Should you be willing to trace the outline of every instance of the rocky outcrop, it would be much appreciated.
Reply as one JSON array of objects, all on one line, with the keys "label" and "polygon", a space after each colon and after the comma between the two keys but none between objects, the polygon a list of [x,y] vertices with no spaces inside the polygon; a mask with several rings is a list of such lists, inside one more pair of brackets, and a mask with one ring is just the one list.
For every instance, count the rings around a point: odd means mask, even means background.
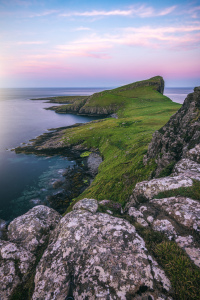
[{"label": "rocky outcrop", "polygon": [[[65,299],[68,293],[71,274],[74,279],[73,294],[75,299],[147,299],[172,299],[168,296],[171,291],[171,284],[164,272],[152,256],[147,251],[144,240],[137,233],[135,227],[125,220],[103,213],[98,212],[98,202],[94,199],[83,199],[74,205],[73,211],[67,214],[62,218],[54,210],[39,206],[13,221],[8,230],[8,238],[14,241],[0,241],[0,279],[2,283],[0,287],[0,299],[10,299],[11,295],[15,294],[15,289],[26,280],[33,268],[36,259],[37,253],[33,240],[43,242],[43,235],[45,230],[49,242],[37,266],[34,278],[35,288],[31,299]],[[109,204],[109,200],[104,200],[101,205]],[[36,222],[32,218],[35,212]],[[20,231],[17,232],[17,225]]]},{"label": "rocky outcrop", "polygon": [[46,206],[41,205],[35,207],[30,210],[25,214],[13,220],[8,227],[8,239],[12,242],[19,244],[26,249],[34,253],[40,245],[41,246],[47,240],[49,231],[54,229],[56,225],[59,221],[61,217],[56,211]]},{"label": "rocky outcrop", "polygon": [[144,159],[145,164],[151,159],[155,159],[157,164],[156,175],[157,177],[165,167],[166,168],[170,163],[175,162],[186,156],[187,151],[193,148],[193,152],[195,146],[200,143],[200,87],[195,88],[193,93],[189,94],[185,100],[181,108],[170,119],[163,127],[154,133],[151,143],[149,145],[148,151]]},{"label": "rocky outcrop", "polygon": [[126,207],[129,216],[133,217],[135,221],[144,227],[150,227],[152,230],[162,232],[170,240],[175,240],[178,245],[183,249],[194,263],[200,268],[200,261],[199,257],[200,251],[200,246],[198,237],[200,230],[200,206],[199,199],[194,199],[184,196],[175,196],[162,198],[162,195],[157,199],[156,197],[161,193],[170,191],[176,194],[179,189],[188,188],[193,189],[193,179],[200,183],[200,166],[199,162],[200,150],[199,145],[185,153],[186,158],[182,159],[174,166],[174,170],[171,176],[141,182],[137,183],[129,202]]},{"label": "rocky outcrop", "polygon": [[45,244],[47,244],[50,231],[54,229],[61,218],[61,216],[54,210],[45,206],[40,205],[40,206],[35,207],[25,214],[13,220],[8,227],[7,234],[7,240],[0,240],[0,299],[5,300],[9,299],[19,285],[24,284],[34,270],[38,252]]},{"label": "rocky outcrop", "polygon": [[33,295],[33,299],[65,299],[68,291],[68,283],[70,278],[70,274],[74,274],[74,299],[126,299],[131,296],[140,299],[139,294],[143,292],[143,297],[153,297],[150,299],[157,299],[161,292],[158,287],[160,283],[165,291],[170,291],[170,283],[163,271],[153,259],[148,256],[144,241],[136,232],[134,227],[128,221],[97,212],[97,201],[92,199],[83,199],[74,206],[74,210],[63,218],[51,236],[49,245],[42,258],[37,268],[35,279],[35,290]]}]

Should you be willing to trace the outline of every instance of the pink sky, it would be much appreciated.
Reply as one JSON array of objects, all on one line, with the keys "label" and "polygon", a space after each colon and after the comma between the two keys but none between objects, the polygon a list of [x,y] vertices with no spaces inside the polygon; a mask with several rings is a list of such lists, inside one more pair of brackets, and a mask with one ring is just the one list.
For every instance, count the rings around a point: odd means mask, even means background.
[{"label": "pink sky", "polygon": [[199,19],[200,13],[200,6],[197,1],[190,4],[186,1],[165,1],[159,4],[155,1],[148,1],[131,5],[131,1],[124,1],[123,4],[118,1],[107,3],[103,1],[100,6],[98,1],[92,4],[88,0],[88,5],[81,5],[81,1],[75,1],[77,5],[66,6],[65,1],[57,1],[43,2],[31,1],[27,2],[15,0],[11,1],[0,1],[1,30],[0,35],[1,46],[0,55],[0,87],[39,87],[60,86],[64,87],[77,86],[114,86],[148,78],[157,75],[163,76],[166,82],[166,86],[192,86],[200,85],[200,23]]}]

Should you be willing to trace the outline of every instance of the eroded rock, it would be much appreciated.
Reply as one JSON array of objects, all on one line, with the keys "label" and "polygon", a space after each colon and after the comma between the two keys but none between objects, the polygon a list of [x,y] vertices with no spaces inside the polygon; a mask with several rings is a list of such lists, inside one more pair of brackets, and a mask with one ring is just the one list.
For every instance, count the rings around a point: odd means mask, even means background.
[{"label": "eroded rock", "polygon": [[150,201],[150,202],[155,204],[159,206],[161,209],[165,211],[179,223],[190,229],[198,231],[200,231],[200,205],[199,201],[193,200],[192,199],[178,196],[177,197],[173,197],[161,199],[154,199]]},{"label": "eroded rock", "polygon": [[[200,115],[199,111],[200,103],[200,88],[195,88],[193,93],[189,94],[185,100],[181,108],[177,111],[164,126],[154,133],[151,143],[149,144],[148,151],[144,158],[145,165],[150,159],[155,159],[156,163],[157,163],[156,176],[158,176],[162,170],[170,164],[170,163],[179,161],[181,158],[186,156],[186,152],[200,143]],[[194,150],[187,155],[191,156],[196,157],[199,163],[199,154],[195,154],[195,150]],[[199,148],[197,149],[199,153]]]},{"label": "eroded rock", "polygon": [[188,159],[181,159],[175,166],[173,171],[173,175],[179,175],[181,174],[186,176],[187,177],[198,180],[200,181],[200,164],[192,160]]},{"label": "eroded rock", "polygon": [[64,300],[68,292],[68,285],[71,273],[74,275],[74,299],[128,299],[128,297],[136,297],[136,299],[141,299],[137,291],[143,291],[145,297],[154,295],[153,299],[157,299],[163,295],[157,287],[162,285],[162,291],[169,291],[171,287],[169,281],[165,276],[163,271],[156,271],[153,269],[155,264],[149,262],[148,255],[144,241],[136,232],[135,227],[127,221],[102,213],[92,213],[87,210],[78,210],[76,209],[62,218],[59,224],[51,235],[50,242],[36,270],[35,283],[35,288],[33,296],[33,300],[48,299]]},{"label": "eroded rock", "polygon": [[193,181],[188,177],[181,175],[177,176],[171,177],[165,177],[157,179],[153,179],[149,181],[144,181],[136,184],[135,188],[133,192],[133,196],[135,200],[140,202],[141,200],[146,199],[151,199],[156,195],[161,192],[168,191],[168,190],[177,189],[181,187],[188,187],[193,185]]},{"label": "eroded rock", "polygon": [[161,220],[158,219],[154,221],[152,225],[153,229],[153,230],[161,232],[163,232],[169,239],[170,240],[177,237],[177,235],[176,231],[174,227],[170,221],[166,219],[163,219]]},{"label": "eroded rock", "polygon": [[89,211],[89,212],[94,213],[96,212],[98,208],[98,202],[96,201],[98,200],[85,198],[83,199],[78,202],[73,206],[73,210],[78,210],[83,209]]},{"label": "eroded rock", "polygon": [[4,241],[0,240],[0,295],[0,299],[5,300],[9,299],[12,293],[16,287],[21,281],[25,279],[30,269],[33,265],[35,261],[35,256],[29,251],[8,241]]},{"label": "eroded rock", "polygon": [[12,221],[8,227],[8,239],[12,242],[16,243],[28,250],[32,252],[36,251],[38,247],[45,243],[48,237],[48,233],[53,230],[61,218],[61,215],[54,210],[46,206],[40,205],[33,208],[23,215],[18,217]]}]

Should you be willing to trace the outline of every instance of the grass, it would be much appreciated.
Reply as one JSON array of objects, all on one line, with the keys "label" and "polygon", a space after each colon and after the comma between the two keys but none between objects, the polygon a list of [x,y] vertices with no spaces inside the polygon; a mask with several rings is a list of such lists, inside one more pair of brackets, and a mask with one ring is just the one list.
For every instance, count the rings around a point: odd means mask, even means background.
[{"label": "grass", "polygon": [[175,242],[167,240],[167,239],[162,233],[154,231],[148,228],[145,228],[138,224],[134,224],[139,234],[144,238],[146,245],[147,249],[152,253],[156,260],[159,264],[164,270],[172,285],[173,291],[173,299],[182,300],[196,300],[200,299],[200,269],[196,266],[192,262],[186,254]]},{"label": "grass", "polygon": [[154,200],[155,198],[159,199],[171,197],[176,196],[181,196],[191,198],[196,200],[200,200],[200,185],[198,180],[193,180],[193,185],[189,187],[184,187],[176,189],[169,190],[164,192],[162,192],[154,196]]},{"label": "grass", "polygon": [[[115,101],[119,108],[117,111],[118,119],[110,118],[104,119],[100,121],[94,121],[75,128],[67,129],[62,139],[66,145],[74,145],[81,144],[87,147],[90,152],[98,149],[103,158],[103,161],[99,168],[99,172],[89,188],[82,193],[77,199],[78,200],[84,197],[94,198],[98,200],[108,199],[119,202],[123,205],[127,202],[137,182],[148,179],[156,166],[153,160],[145,167],[143,163],[143,156],[147,151],[148,145],[151,140],[153,132],[163,126],[176,111],[180,108],[180,104],[175,103],[155,90],[153,86],[140,86],[130,90],[117,90],[105,91],[94,95],[94,100],[91,105],[98,103],[102,108],[105,104],[110,105]],[[122,95],[129,92],[129,97]],[[121,92],[116,96],[115,94]]]}]

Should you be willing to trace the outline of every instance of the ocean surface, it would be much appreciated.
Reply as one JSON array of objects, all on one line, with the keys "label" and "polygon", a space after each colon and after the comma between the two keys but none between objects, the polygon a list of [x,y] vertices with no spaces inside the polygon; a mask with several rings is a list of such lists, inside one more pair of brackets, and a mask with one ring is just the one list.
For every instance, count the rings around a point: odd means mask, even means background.
[{"label": "ocean surface", "polygon": [[[68,114],[57,114],[53,111],[43,109],[54,105],[40,100],[32,101],[29,99],[45,97],[69,95],[89,95],[106,89],[104,88],[18,88],[16,89],[0,89],[0,219],[8,221],[26,212],[31,208],[36,205],[44,203],[47,196],[59,192],[53,188],[53,184],[56,180],[61,179],[65,168],[72,167],[75,163],[62,156],[46,157],[32,155],[16,154],[11,149],[25,143],[52,128],[72,125],[76,123],[82,123],[90,121],[96,118],[79,116]],[[193,92],[193,88],[165,88],[165,95],[175,102],[182,103],[189,92]]]}]

